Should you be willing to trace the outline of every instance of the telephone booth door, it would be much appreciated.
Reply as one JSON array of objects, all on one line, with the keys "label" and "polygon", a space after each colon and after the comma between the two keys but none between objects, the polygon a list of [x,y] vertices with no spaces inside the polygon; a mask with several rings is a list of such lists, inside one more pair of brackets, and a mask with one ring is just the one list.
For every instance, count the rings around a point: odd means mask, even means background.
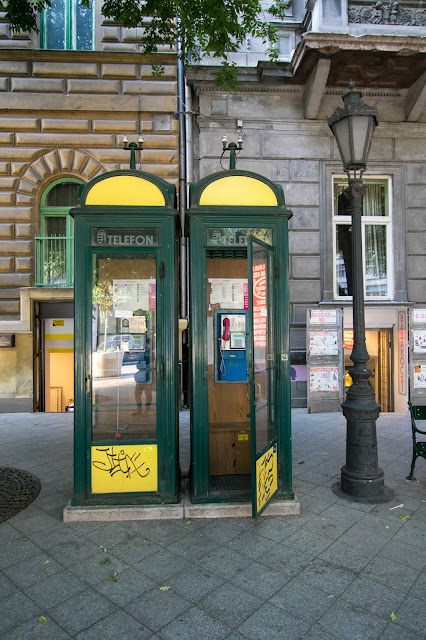
[{"label": "telephone booth door", "polygon": [[[142,171],[105,173],[87,185],[82,196],[82,206],[73,210],[75,221],[75,338],[76,342],[75,381],[75,476],[73,505],[94,505],[177,502],[178,493],[177,427],[178,423],[177,394],[178,362],[177,358],[176,241],[176,211],[168,199],[170,186]],[[113,206],[113,196],[120,202],[120,188],[136,190],[132,206]]]},{"label": "telephone booth door", "polygon": [[[291,436],[288,316],[287,229],[291,212],[285,209],[282,190],[264,177],[236,170],[214,174],[193,185],[191,207],[188,212],[190,223],[190,318],[191,360],[191,487],[193,503],[222,502],[251,502],[253,516],[258,516],[274,496],[289,499],[293,498],[291,482]],[[206,196],[213,185],[213,194]],[[262,194],[256,198],[258,187]]]}]

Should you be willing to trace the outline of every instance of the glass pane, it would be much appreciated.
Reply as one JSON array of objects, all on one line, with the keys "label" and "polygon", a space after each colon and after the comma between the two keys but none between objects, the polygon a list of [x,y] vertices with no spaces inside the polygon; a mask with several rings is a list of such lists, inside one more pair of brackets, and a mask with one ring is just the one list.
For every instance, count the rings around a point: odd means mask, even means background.
[{"label": "glass pane", "polygon": [[387,231],[385,225],[366,225],[365,230],[365,249],[366,271],[365,278],[366,296],[388,296],[387,264],[387,244],[386,239]]},{"label": "glass pane", "polygon": [[92,279],[92,441],[97,442],[101,441],[146,440],[157,439],[156,335],[156,257],[151,255],[134,256],[111,254],[99,254],[94,257]]},{"label": "glass pane", "polygon": [[336,225],[336,271],[337,293],[338,296],[352,296],[352,229],[351,225]]},{"label": "glass pane", "polygon": [[[366,188],[366,193],[363,199],[363,216],[388,216],[388,211],[386,193],[386,184],[383,182],[371,182],[363,181]],[[350,207],[350,202],[343,193],[347,187],[347,181],[343,180],[334,182],[334,209],[335,215],[344,215],[348,216],[351,214]]]},{"label": "glass pane", "polygon": [[80,187],[80,183],[68,182],[63,182],[55,185],[48,193],[43,206],[64,206],[69,207],[78,205],[78,192]]},{"label": "glass pane", "polygon": [[65,0],[51,0],[51,6],[45,9],[44,14],[45,36],[45,40],[44,45],[46,49],[65,49],[66,44],[65,33]]},{"label": "glass pane", "polygon": [[253,336],[254,358],[255,425],[256,443],[256,452],[260,453],[274,438],[274,400],[273,396],[274,386],[274,359],[273,336],[271,329],[272,317],[272,285],[271,270],[272,266],[271,251],[253,242],[252,248],[253,254]]},{"label": "glass pane", "polygon": [[50,237],[66,237],[66,222],[67,220],[65,216],[50,216],[44,218],[44,232],[45,236]]},{"label": "glass pane", "polygon": [[73,31],[75,35],[73,39],[74,45],[73,49],[80,50],[93,50],[93,12],[92,1],[89,8],[85,7],[79,3],[74,2],[74,6],[75,14],[73,22]]},{"label": "glass pane", "polygon": [[272,244],[272,230],[269,228],[246,228],[224,227],[220,227],[216,228],[207,228],[207,246],[231,246],[236,247],[240,246],[244,247],[247,246],[247,239],[250,235],[261,240],[267,244]]}]

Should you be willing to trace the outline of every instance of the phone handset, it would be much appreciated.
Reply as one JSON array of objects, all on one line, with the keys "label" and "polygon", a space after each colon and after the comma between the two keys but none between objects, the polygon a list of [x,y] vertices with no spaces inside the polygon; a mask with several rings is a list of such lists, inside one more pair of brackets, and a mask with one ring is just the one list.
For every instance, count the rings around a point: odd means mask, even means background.
[{"label": "phone handset", "polygon": [[224,318],[223,323],[222,322],[223,327],[222,340],[227,341],[229,341],[230,337],[229,333],[230,327],[230,322],[229,318]]}]

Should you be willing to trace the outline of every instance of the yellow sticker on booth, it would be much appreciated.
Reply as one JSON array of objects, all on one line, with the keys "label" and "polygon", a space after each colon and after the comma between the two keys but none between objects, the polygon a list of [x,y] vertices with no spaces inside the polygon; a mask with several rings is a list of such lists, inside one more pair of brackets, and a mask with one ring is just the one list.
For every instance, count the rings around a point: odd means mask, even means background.
[{"label": "yellow sticker on booth", "polygon": [[91,451],[92,493],[105,493],[155,492],[158,488],[158,445],[123,445],[92,446]]},{"label": "yellow sticker on booth", "polygon": [[273,444],[256,462],[256,488],[257,514],[261,511],[273,496],[277,490],[278,486],[277,477],[277,445]]},{"label": "yellow sticker on booth", "polygon": [[248,441],[249,439],[249,435],[247,434],[238,434],[238,441]]},{"label": "yellow sticker on booth", "polygon": [[59,326],[64,326],[65,324],[64,320],[62,319],[63,320],[56,319],[58,320],[53,320],[52,324],[53,324],[54,327]]}]

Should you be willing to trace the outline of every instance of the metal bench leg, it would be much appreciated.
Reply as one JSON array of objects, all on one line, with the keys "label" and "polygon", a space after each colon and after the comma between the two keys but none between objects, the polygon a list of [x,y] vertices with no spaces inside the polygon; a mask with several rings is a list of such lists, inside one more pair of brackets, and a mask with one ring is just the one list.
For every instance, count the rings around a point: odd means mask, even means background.
[{"label": "metal bench leg", "polygon": [[415,479],[413,475],[414,470],[417,456],[413,455],[413,458],[409,475],[405,478],[408,480],[415,480]]}]

